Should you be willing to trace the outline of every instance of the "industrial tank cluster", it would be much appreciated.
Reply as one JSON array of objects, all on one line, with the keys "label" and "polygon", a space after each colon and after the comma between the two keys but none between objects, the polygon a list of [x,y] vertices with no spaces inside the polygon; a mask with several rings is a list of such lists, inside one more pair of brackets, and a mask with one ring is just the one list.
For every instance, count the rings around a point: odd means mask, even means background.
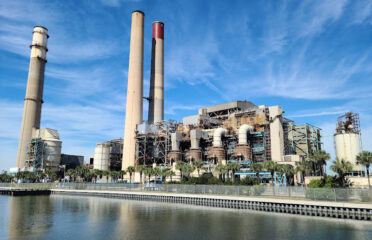
[{"label": "industrial tank cluster", "polygon": [[[164,24],[160,22],[153,22],[150,86],[149,97],[143,97],[144,20],[144,13],[140,11],[132,11],[132,17],[125,124],[124,139],[117,139],[97,144],[92,161],[93,168],[104,170],[118,170],[137,165],[174,167],[176,162],[181,161],[192,163],[200,160],[204,162],[204,170],[209,171],[218,163],[226,164],[232,161],[240,163],[243,167],[236,174],[244,175],[250,171],[249,167],[252,162],[260,163],[270,160],[295,166],[298,162],[311,159],[314,152],[321,149],[321,141],[320,128],[307,124],[297,125],[291,120],[283,116],[284,110],[279,106],[259,106],[247,101],[237,101],[201,108],[197,115],[184,117],[182,122],[164,121]],[[61,154],[62,143],[56,130],[48,129],[40,129],[40,120],[47,47],[48,29],[38,26],[34,28],[29,72],[22,125],[17,156],[17,169],[31,167],[43,170],[48,168],[56,171],[64,162],[75,161],[78,157],[77,165],[82,165],[82,157]],[[336,155],[352,162],[356,171],[361,170],[355,163],[355,157],[360,151],[360,132],[358,115],[349,113],[339,119],[335,136]],[[144,99],[149,101],[148,120],[144,121],[142,116]]]}]

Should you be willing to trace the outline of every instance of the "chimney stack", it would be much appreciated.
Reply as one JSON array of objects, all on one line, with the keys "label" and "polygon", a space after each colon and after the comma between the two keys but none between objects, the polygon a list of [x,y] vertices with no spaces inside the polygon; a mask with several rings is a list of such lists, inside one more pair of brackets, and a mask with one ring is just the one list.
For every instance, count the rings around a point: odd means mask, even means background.
[{"label": "chimney stack", "polygon": [[126,170],[128,166],[134,166],[135,162],[135,153],[136,141],[135,137],[136,125],[141,123],[143,119],[143,69],[144,47],[144,12],[136,10],[132,12],[131,38],[130,41],[130,51],[128,75],[127,99],[126,106],[125,128],[124,137],[122,169]]},{"label": "chimney stack", "polygon": [[21,168],[25,166],[26,154],[28,145],[32,138],[33,129],[39,129],[40,127],[41,110],[42,104],[45,66],[46,60],[47,45],[48,33],[48,29],[41,26],[34,26],[32,44],[30,45],[31,53],[28,77],[26,93],[24,101],[24,109],[17,154],[16,167]]},{"label": "chimney stack", "polygon": [[151,123],[156,123],[164,120],[164,23],[160,22],[153,22],[152,45],[151,64],[150,87],[149,101],[148,122]]}]

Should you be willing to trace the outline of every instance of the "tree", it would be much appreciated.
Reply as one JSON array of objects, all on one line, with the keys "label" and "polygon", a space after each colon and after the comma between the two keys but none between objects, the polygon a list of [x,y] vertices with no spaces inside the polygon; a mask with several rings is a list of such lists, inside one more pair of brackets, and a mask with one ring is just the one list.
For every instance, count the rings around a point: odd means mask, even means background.
[{"label": "tree", "polygon": [[199,178],[200,176],[200,171],[202,168],[204,164],[203,161],[199,160],[197,161],[196,162],[195,160],[194,165],[197,171],[198,175]]},{"label": "tree", "polygon": [[241,166],[239,163],[235,162],[229,162],[227,165],[228,170],[231,170],[232,172],[232,181],[234,181],[235,177],[235,172],[239,170],[240,170]]},{"label": "tree", "polygon": [[148,176],[148,181],[150,184],[150,179],[153,174],[153,168],[149,167],[146,167],[143,172],[144,172],[145,175]]},{"label": "tree", "polygon": [[341,186],[345,186],[349,185],[346,180],[345,176],[347,172],[351,172],[353,167],[352,168],[352,164],[344,159],[336,158],[336,159],[331,166],[331,170],[338,174],[340,183]]},{"label": "tree", "polygon": [[190,174],[195,171],[195,167],[191,165],[187,164],[185,164],[184,166],[183,164],[182,172],[185,177],[189,178]]},{"label": "tree", "polygon": [[11,182],[12,178],[13,177],[9,175],[5,172],[1,174],[0,175],[0,182]]},{"label": "tree", "polygon": [[368,184],[370,190],[371,187],[370,182],[369,170],[370,166],[372,163],[372,152],[366,151],[364,151],[358,155],[356,159],[356,163],[365,167],[366,169],[367,176],[368,180]]},{"label": "tree", "polygon": [[135,172],[135,168],[132,166],[128,166],[127,170],[127,174],[128,172],[130,176],[130,182],[131,184],[132,176],[133,172]]},{"label": "tree", "polygon": [[180,171],[181,179],[182,181],[183,175],[184,166],[187,164],[185,162],[179,161],[176,163],[175,169]]},{"label": "tree", "polygon": [[263,169],[263,165],[259,163],[253,163],[252,165],[251,163],[250,170],[256,173],[256,179],[257,177],[259,184],[260,182],[260,178],[259,174],[262,170]]},{"label": "tree", "polygon": [[225,179],[224,176],[227,172],[227,167],[224,165],[220,163],[216,165],[214,170],[216,171],[219,176],[220,181],[224,182]]},{"label": "tree", "polygon": [[140,182],[142,185],[142,176],[143,172],[146,167],[143,165],[139,165],[136,167],[136,171],[140,173]]},{"label": "tree", "polygon": [[88,167],[84,166],[77,166],[79,167],[75,168],[76,173],[79,177],[83,179],[83,181],[88,177],[90,170]]},{"label": "tree", "polygon": [[121,181],[123,181],[123,178],[126,173],[126,171],[124,170],[120,170],[119,173]]},{"label": "tree", "polygon": [[172,177],[175,176],[175,172],[170,169],[170,170],[166,172],[167,177],[169,177],[171,182],[172,182]]},{"label": "tree", "polygon": [[285,175],[289,185],[292,185],[293,183],[294,173],[294,169],[292,165],[286,164],[284,165],[279,165],[279,172],[284,173],[282,174],[286,174]]},{"label": "tree", "polygon": [[323,150],[319,150],[319,151],[314,152],[313,156],[311,160],[318,169],[319,166],[320,171],[320,175],[323,176],[324,176],[324,166],[326,166],[327,160],[331,159],[330,158],[330,154]]},{"label": "tree", "polygon": [[54,172],[48,169],[45,170],[45,175],[49,178],[50,182],[54,182],[52,181],[56,180],[57,176],[58,175]]},{"label": "tree", "polygon": [[67,177],[68,175],[70,179],[71,182],[71,180],[74,181],[76,180],[77,174],[75,170],[76,169],[69,169],[66,173]]},{"label": "tree", "polygon": [[309,162],[305,161],[301,161],[301,163],[300,161],[295,169],[295,173],[300,172],[302,177],[302,182],[304,186],[305,183],[305,174],[311,172],[311,168]]},{"label": "tree", "polygon": [[278,163],[271,160],[264,162],[263,167],[265,169],[271,173],[272,184],[274,184],[274,172],[278,170],[279,169],[279,165]]},{"label": "tree", "polygon": [[113,182],[117,182],[116,181],[120,176],[120,172],[118,171],[112,171],[109,173],[111,178],[113,181]]}]

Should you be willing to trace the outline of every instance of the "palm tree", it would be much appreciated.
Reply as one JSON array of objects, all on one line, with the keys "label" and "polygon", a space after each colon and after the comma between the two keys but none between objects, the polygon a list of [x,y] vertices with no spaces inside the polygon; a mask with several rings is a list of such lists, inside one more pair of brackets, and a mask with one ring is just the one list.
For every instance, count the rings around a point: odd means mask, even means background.
[{"label": "palm tree", "polygon": [[272,184],[274,184],[274,172],[278,170],[279,169],[279,165],[278,163],[271,160],[264,162],[263,167],[265,169],[271,173]]},{"label": "palm tree", "polygon": [[46,176],[50,179],[51,183],[52,182],[56,179],[57,175],[56,173],[48,169],[46,170],[45,171]]},{"label": "palm tree", "polygon": [[195,160],[194,165],[197,171],[198,175],[199,178],[200,176],[200,171],[202,168],[204,164],[203,161],[199,160],[197,161],[196,162]]},{"label": "palm tree", "polygon": [[182,172],[185,177],[189,178],[191,173],[195,171],[195,167],[191,165],[187,164],[185,164],[182,169]]},{"label": "palm tree", "polygon": [[149,167],[146,167],[143,171],[146,176],[148,176],[148,181],[150,184],[150,179],[153,174],[153,168]]},{"label": "palm tree", "polygon": [[368,180],[368,184],[369,188],[371,188],[370,181],[369,170],[370,166],[372,163],[372,152],[366,151],[364,151],[358,155],[356,159],[356,163],[361,165],[365,166]]},{"label": "palm tree", "polygon": [[184,167],[186,164],[185,162],[179,161],[176,163],[175,169],[180,171],[181,179],[182,181],[183,177],[183,173]]},{"label": "palm tree", "polygon": [[313,162],[315,166],[320,168],[320,175],[323,176],[324,176],[324,166],[326,166],[326,161],[330,159],[330,154],[323,150],[319,150],[319,151],[314,152],[313,156],[311,160]]},{"label": "palm tree", "polygon": [[280,165],[279,170],[281,173],[285,174],[287,181],[288,179],[288,184],[291,185],[292,185],[293,181],[294,173],[294,169],[292,165],[286,164],[284,165]]},{"label": "palm tree", "polygon": [[171,170],[170,170],[166,172],[168,178],[169,176],[170,178],[171,183],[172,181],[172,177],[175,176],[175,172]]},{"label": "palm tree", "polygon": [[251,163],[250,170],[256,173],[256,177],[258,180],[260,184],[260,179],[259,174],[262,170],[263,168],[263,164],[257,163],[253,163],[252,165]]},{"label": "palm tree", "polygon": [[302,161],[298,163],[296,168],[295,169],[296,174],[298,172],[302,173],[301,174],[302,178],[301,180],[303,185],[305,184],[305,177],[306,173],[308,173],[312,171],[312,169],[308,161]]},{"label": "palm tree", "polygon": [[231,170],[232,172],[232,181],[236,180],[235,179],[235,172],[239,170],[241,167],[241,165],[239,163],[235,162],[229,162],[227,165],[228,170]]},{"label": "palm tree", "polygon": [[132,177],[132,173],[135,172],[135,168],[132,166],[128,166],[127,170],[126,170],[128,174],[129,172],[130,178],[130,182],[131,184]]},{"label": "palm tree", "polygon": [[214,170],[216,171],[219,176],[220,181],[223,181],[224,183],[224,177],[223,177],[227,172],[227,167],[224,165],[220,163],[216,165]]},{"label": "palm tree", "polygon": [[112,171],[109,173],[111,178],[112,178],[113,182],[117,182],[116,181],[120,176],[120,172],[118,171]]},{"label": "palm tree", "polygon": [[69,169],[66,173],[67,177],[68,175],[70,179],[71,182],[71,180],[74,181],[76,180],[77,174],[75,170],[76,169]]},{"label": "palm tree", "polygon": [[143,180],[142,182],[142,176],[143,172],[146,167],[143,165],[137,165],[136,170],[136,171],[140,173],[140,182],[142,185]]},{"label": "palm tree", "polygon": [[341,186],[346,186],[347,184],[345,177],[345,175],[347,172],[351,172],[353,167],[352,164],[344,159],[342,159],[336,158],[336,159],[331,166],[330,169],[338,174],[340,180]]}]

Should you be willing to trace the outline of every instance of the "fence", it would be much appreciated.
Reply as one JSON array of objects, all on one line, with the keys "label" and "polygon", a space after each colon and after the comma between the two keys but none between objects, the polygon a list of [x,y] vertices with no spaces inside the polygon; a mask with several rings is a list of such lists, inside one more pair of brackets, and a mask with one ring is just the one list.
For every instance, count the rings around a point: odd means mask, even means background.
[{"label": "fence", "polygon": [[329,188],[316,188],[294,187],[262,186],[258,185],[252,186],[237,186],[215,185],[196,185],[174,184],[133,184],[111,183],[105,184],[83,183],[24,183],[20,184],[0,183],[0,187],[10,187],[20,189],[50,189],[54,188],[65,189],[90,190],[103,191],[151,191],[171,193],[198,194],[205,194],[218,195],[264,197],[290,198],[328,201],[345,202],[367,202],[371,203],[372,197],[371,191],[367,189],[361,189]]}]

